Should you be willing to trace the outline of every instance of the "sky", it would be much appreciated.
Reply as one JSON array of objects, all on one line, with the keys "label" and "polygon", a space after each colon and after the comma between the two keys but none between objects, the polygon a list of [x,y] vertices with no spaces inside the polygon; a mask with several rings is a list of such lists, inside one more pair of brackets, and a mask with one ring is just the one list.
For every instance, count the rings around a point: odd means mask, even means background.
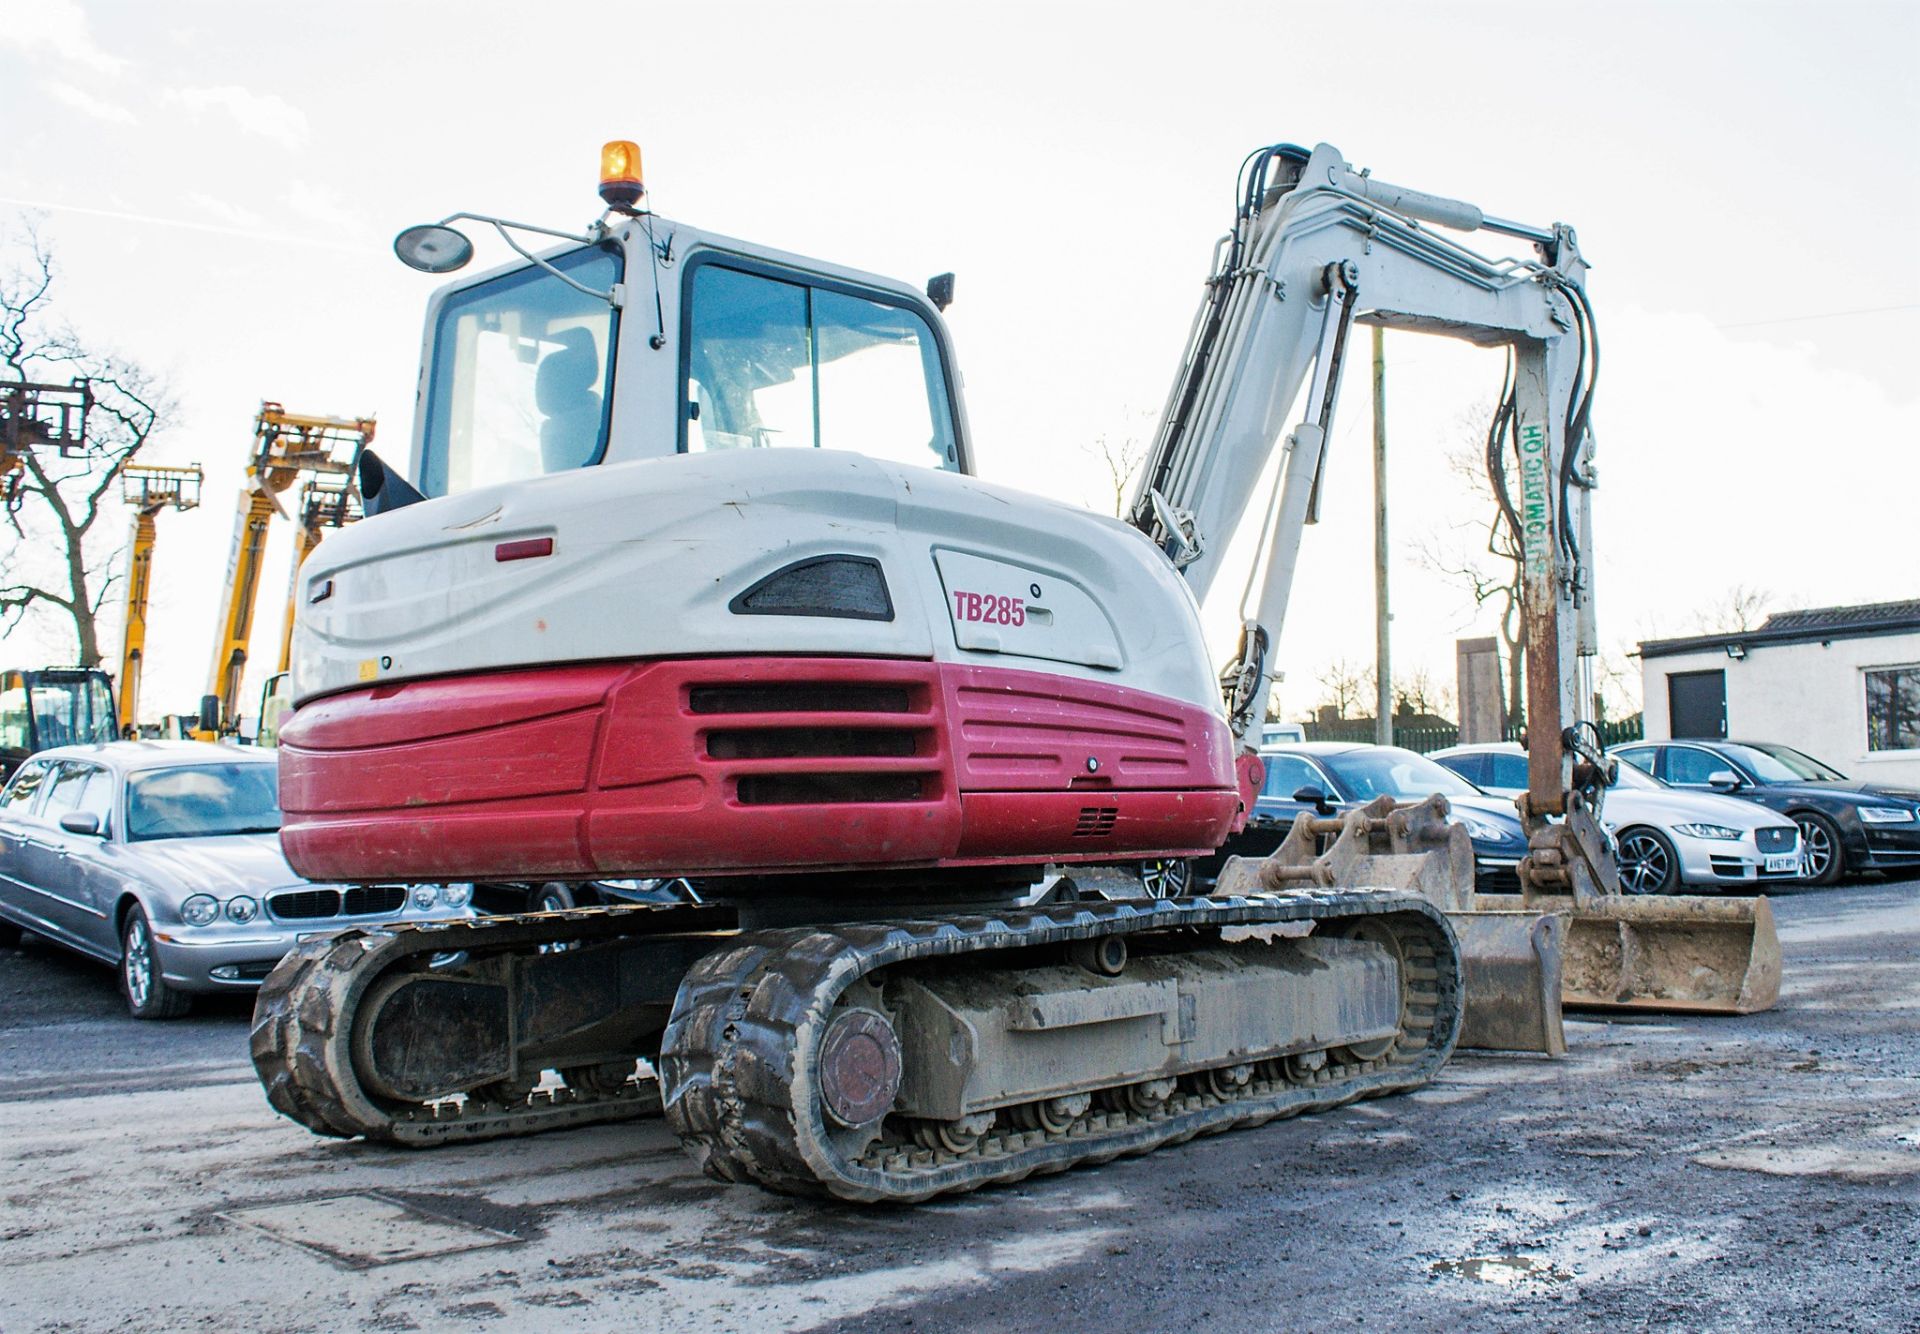
[{"label": "sky", "polygon": [[[187,711],[205,688],[219,588],[255,412],[264,398],[301,413],[378,417],[377,449],[405,458],[428,279],[399,265],[389,243],[401,227],[467,209],[572,229],[594,217],[598,145],[613,137],[641,143],[654,209],[693,225],[907,280],[956,271],[952,327],[982,476],[1111,508],[1099,443],[1146,442],[1171,382],[1244,154],[1265,142],[1329,143],[1387,180],[1479,203],[1489,214],[1578,228],[1605,353],[1595,411],[1601,485],[1596,511],[1601,637],[1618,666],[1639,639],[1696,632],[1736,587],[1763,590],[1774,608],[1920,597],[1913,528],[1920,506],[1920,149],[1920,5],[1856,3],[1318,4],[645,4],[553,11],[485,0],[287,5],[230,0],[0,0],[0,234],[33,219],[58,251],[58,318],[165,377],[179,406],[148,461],[201,463],[209,478],[200,510],[161,517],[144,701]],[[1494,632],[1457,583],[1427,567],[1419,552],[1466,547],[1483,515],[1445,463],[1499,389],[1499,357],[1434,338],[1387,336],[1395,669],[1451,684],[1456,637]],[[1336,423],[1323,521],[1309,533],[1279,656],[1288,717],[1312,708],[1331,663],[1368,663],[1373,651],[1370,418],[1364,366],[1354,359]],[[253,659],[275,657],[290,549],[284,526],[271,545]],[[6,662],[62,658],[60,637],[28,627],[8,636]],[[1236,579],[1207,608],[1216,657],[1232,649]],[[480,266],[509,257],[478,232]]]}]

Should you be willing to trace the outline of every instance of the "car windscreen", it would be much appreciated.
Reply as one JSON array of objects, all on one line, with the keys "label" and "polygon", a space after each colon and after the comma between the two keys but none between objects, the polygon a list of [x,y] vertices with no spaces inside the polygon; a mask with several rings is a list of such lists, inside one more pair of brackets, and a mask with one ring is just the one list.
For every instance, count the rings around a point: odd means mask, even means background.
[{"label": "car windscreen", "polygon": [[1720,746],[1723,750],[1751,770],[1764,783],[1789,783],[1803,781],[1845,781],[1845,775],[1797,751],[1785,746],[1760,747],[1751,745],[1727,743]]},{"label": "car windscreen", "polygon": [[272,764],[238,763],[149,770],[131,775],[128,780],[126,837],[129,841],[278,831],[282,819],[278,801],[278,767]]},{"label": "car windscreen", "polygon": [[1479,789],[1441,765],[1416,753],[1391,747],[1378,747],[1318,757],[1341,784],[1349,799],[1363,803],[1384,794],[1399,799],[1421,799],[1436,792],[1448,796],[1480,795]]}]

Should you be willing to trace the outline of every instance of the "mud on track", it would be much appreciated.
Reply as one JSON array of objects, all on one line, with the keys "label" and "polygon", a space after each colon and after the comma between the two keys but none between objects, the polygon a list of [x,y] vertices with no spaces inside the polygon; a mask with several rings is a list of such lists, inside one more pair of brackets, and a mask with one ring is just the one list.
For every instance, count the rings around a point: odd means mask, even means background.
[{"label": "mud on track", "polygon": [[319,1141],[268,1111],[246,1063],[246,1005],[212,1005],[177,1025],[123,1019],[111,974],[35,942],[0,952],[0,1141],[9,1147],[0,1203],[0,1329],[442,1329],[494,1322],[514,1329],[1026,1329],[1080,1312],[1112,1328],[1659,1328],[1730,1329],[1920,1328],[1920,1276],[1911,1261],[1920,1226],[1920,880],[1797,893],[1774,900],[1788,961],[1781,1007],[1751,1018],[1575,1022],[1566,1061],[1460,1056],[1425,1092],[1188,1144],[1155,1155],[912,1209],[863,1209],[787,1200],[705,1181],[657,1121],[426,1153]]}]

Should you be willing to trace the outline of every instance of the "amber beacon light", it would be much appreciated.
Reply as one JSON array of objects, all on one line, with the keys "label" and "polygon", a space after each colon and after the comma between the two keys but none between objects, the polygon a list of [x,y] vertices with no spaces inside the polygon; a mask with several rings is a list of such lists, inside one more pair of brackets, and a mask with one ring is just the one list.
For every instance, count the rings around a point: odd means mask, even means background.
[{"label": "amber beacon light", "polygon": [[614,209],[631,210],[645,193],[642,175],[641,153],[638,145],[630,141],[611,141],[602,146],[599,193],[603,200]]}]

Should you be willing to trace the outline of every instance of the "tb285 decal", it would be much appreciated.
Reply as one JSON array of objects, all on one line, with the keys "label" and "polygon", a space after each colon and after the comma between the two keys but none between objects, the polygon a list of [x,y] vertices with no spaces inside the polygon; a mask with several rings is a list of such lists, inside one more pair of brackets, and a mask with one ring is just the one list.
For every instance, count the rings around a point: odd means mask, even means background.
[{"label": "tb285 decal", "polygon": [[955,590],[952,594],[954,601],[954,618],[959,621],[1018,626],[1026,623],[1025,600],[1018,597]]}]

